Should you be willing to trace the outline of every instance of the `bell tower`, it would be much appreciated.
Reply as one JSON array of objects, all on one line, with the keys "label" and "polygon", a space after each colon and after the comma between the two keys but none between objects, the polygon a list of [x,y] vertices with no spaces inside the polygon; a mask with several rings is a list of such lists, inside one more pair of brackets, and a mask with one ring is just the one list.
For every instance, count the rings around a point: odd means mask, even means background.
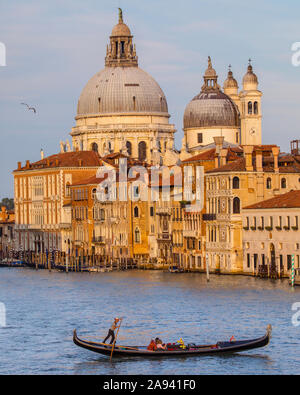
[{"label": "bell tower", "polygon": [[249,63],[247,72],[243,79],[243,90],[239,93],[240,98],[241,122],[241,145],[262,145],[262,131],[261,122],[262,118],[261,107],[261,101],[262,93],[258,89],[258,80],[257,76],[253,72],[253,68],[251,64],[251,59],[249,59]]}]

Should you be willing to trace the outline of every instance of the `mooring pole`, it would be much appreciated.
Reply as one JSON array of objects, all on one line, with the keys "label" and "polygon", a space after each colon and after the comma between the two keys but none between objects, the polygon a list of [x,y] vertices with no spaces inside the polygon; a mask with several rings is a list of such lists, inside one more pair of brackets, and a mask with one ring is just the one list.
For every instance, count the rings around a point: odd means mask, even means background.
[{"label": "mooring pole", "polygon": [[295,255],[292,255],[292,266],[291,270],[292,268],[291,273],[291,286],[294,287],[295,281]]},{"label": "mooring pole", "polygon": [[209,271],[209,257],[207,253],[206,255],[206,270],[207,282],[211,281],[210,280]]}]

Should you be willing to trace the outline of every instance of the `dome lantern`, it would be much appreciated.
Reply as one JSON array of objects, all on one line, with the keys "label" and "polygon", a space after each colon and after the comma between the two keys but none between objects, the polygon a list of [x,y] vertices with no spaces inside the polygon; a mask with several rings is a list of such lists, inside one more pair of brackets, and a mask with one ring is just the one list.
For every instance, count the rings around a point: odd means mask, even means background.
[{"label": "dome lantern", "polygon": [[202,87],[202,92],[219,91],[220,89],[220,87],[217,82],[218,77],[215,70],[212,66],[211,58],[209,55],[208,60],[208,67],[203,77],[204,79],[204,84]]},{"label": "dome lantern", "polygon": [[110,43],[107,48],[107,52],[105,60],[105,66],[110,67],[119,67],[117,66],[125,67],[129,67],[138,66],[138,58],[136,55],[136,51],[135,46],[132,42],[133,37],[129,28],[123,21],[123,13],[121,8],[119,8],[119,20],[118,24],[114,26],[110,38]]}]

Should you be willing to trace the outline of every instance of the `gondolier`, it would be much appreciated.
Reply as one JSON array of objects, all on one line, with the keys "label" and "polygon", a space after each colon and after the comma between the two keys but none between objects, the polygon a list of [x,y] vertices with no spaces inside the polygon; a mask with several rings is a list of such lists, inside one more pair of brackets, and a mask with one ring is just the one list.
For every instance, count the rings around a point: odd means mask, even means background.
[{"label": "gondolier", "polygon": [[111,343],[112,345],[115,339],[115,334],[114,332],[118,325],[118,323],[120,320],[120,319],[116,317],[114,320],[114,321],[110,329],[109,329],[107,337],[104,339],[103,343],[107,343],[105,342],[111,337],[110,345]]}]

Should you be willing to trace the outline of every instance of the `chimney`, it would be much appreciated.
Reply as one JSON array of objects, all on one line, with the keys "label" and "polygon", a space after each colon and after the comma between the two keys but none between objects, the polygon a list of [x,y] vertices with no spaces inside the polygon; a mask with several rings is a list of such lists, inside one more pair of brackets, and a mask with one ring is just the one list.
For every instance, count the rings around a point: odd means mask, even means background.
[{"label": "chimney", "polygon": [[50,168],[50,160],[48,158],[46,162],[48,168],[49,166]]},{"label": "chimney", "polygon": [[43,149],[40,150],[41,156],[41,160],[45,159],[44,158],[44,153]]},{"label": "chimney", "polygon": [[228,149],[221,149],[220,156],[221,157],[220,161],[220,165],[222,166],[226,165],[227,161],[227,159]]},{"label": "chimney", "polygon": [[253,171],[252,156],[254,147],[250,145],[244,145],[243,147],[244,151],[244,155],[246,162],[246,171]]},{"label": "chimney", "polygon": [[55,167],[58,167],[59,165],[59,161],[57,158],[55,161]]},{"label": "chimney", "polygon": [[216,147],[216,153],[219,155],[222,148],[223,148],[224,138],[223,136],[216,136],[214,137],[213,137]]},{"label": "chimney", "polygon": [[215,168],[218,168],[219,166],[219,157],[217,153],[216,153],[214,157],[215,161]]},{"label": "chimney", "polygon": [[280,150],[279,147],[275,146],[277,147],[272,147],[272,151],[274,159],[274,170],[275,172],[279,172],[278,159],[279,154]]},{"label": "chimney", "polygon": [[18,166],[17,169],[20,170],[21,170],[22,165],[21,162],[18,162],[17,165]]},{"label": "chimney", "polygon": [[29,169],[30,167],[30,161],[28,160],[26,160],[26,169]]},{"label": "chimney", "polygon": [[263,164],[262,151],[259,147],[256,151],[256,171],[258,172],[262,172],[263,170]]}]

